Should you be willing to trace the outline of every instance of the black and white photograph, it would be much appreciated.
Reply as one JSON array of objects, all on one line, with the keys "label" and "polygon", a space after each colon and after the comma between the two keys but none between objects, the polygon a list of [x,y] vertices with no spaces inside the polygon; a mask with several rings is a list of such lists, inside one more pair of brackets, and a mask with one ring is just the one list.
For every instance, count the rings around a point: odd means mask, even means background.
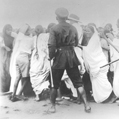
[{"label": "black and white photograph", "polygon": [[119,0],[0,0],[0,119],[119,119],[119,12]]}]

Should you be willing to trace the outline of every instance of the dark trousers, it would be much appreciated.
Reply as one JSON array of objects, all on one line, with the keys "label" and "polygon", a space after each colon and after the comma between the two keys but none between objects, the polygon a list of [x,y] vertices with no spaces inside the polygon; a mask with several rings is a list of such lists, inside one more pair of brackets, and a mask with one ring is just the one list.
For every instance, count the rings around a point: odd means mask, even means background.
[{"label": "dark trousers", "polygon": [[[82,86],[83,85],[81,77],[80,78],[80,73],[78,67],[75,67],[71,68],[66,68],[66,71],[73,84],[75,88],[78,88]],[[54,88],[57,89],[60,87],[61,80],[64,73],[65,69],[52,69],[53,80]]]}]

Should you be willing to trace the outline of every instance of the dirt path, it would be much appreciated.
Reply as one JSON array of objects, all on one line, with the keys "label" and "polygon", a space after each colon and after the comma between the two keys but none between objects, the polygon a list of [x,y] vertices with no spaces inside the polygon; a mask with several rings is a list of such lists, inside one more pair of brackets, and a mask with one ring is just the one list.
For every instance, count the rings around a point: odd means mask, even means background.
[{"label": "dirt path", "polygon": [[80,105],[72,103],[66,100],[63,100],[61,104],[56,106],[57,110],[58,111],[54,114],[48,114],[44,113],[48,108],[50,105],[50,104],[49,100],[45,101],[37,102],[34,101],[34,98],[29,98],[29,100],[27,101],[22,101],[14,102],[9,101],[7,96],[1,96],[0,99],[0,119],[119,119],[119,107],[117,103],[111,104],[102,104],[90,103],[90,104],[92,108],[92,112],[89,114],[85,113],[84,110],[83,104]]}]

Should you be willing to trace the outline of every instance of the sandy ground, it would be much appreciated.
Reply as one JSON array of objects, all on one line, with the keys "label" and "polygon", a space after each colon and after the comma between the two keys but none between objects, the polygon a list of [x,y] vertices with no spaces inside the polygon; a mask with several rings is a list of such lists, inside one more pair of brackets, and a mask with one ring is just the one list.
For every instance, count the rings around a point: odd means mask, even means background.
[{"label": "sandy ground", "polygon": [[83,104],[79,105],[68,101],[66,100],[62,100],[64,101],[60,102],[61,104],[56,106],[57,112],[53,114],[48,114],[44,112],[49,108],[50,104],[50,101],[48,100],[37,102],[35,102],[33,97],[28,99],[27,101],[21,101],[13,102],[9,101],[8,96],[0,96],[0,119],[107,119],[119,119],[119,107],[117,103],[109,104],[97,104],[93,102],[90,102],[90,106],[92,107],[92,112],[90,113],[86,113],[84,112],[84,108]]}]

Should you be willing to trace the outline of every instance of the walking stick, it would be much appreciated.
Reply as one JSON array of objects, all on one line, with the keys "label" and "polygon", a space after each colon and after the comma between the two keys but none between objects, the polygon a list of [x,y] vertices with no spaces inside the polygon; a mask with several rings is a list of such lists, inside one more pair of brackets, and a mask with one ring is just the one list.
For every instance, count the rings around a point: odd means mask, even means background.
[{"label": "walking stick", "polygon": [[[119,59],[115,60],[111,62],[110,62],[107,64],[100,67],[101,68],[102,68],[111,64],[115,62],[119,61]],[[104,33],[103,35],[107,42],[107,38]],[[112,45],[116,51],[118,50]]]},{"label": "walking stick", "polygon": [[102,68],[111,64],[115,62],[119,61],[119,59],[115,60],[111,62],[110,62],[107,64],[100,67],[101,68]]},{"label": "walking stick", "polygon": [[50,63],[50,72],[51,84],[51,88],[55,87],[54,86],[53,81],[52,71],[51,66],[51,60],[49,61]]}]

